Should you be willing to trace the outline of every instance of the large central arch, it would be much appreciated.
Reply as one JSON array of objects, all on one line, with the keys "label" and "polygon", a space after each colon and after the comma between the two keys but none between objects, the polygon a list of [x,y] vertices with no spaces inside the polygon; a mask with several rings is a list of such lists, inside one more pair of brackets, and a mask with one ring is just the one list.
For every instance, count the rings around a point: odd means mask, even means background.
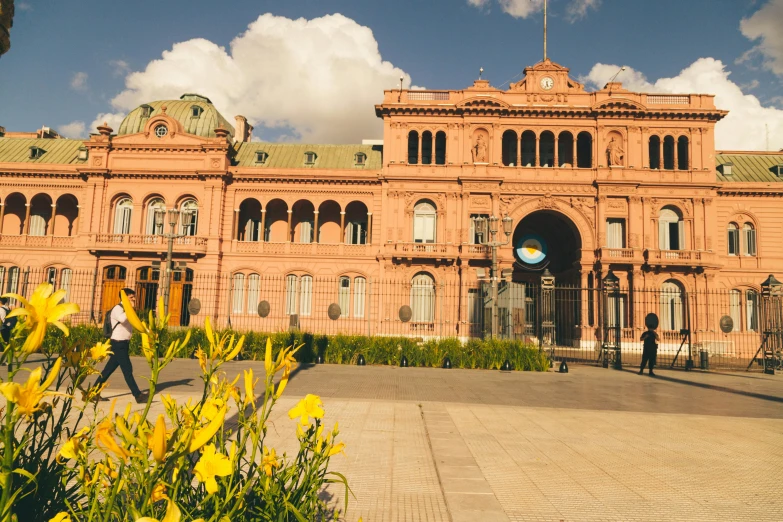
[{"label": "large central arch", "polygon": [[582,254],[583,242],[579,227],[565,214],[555,209],[538,209],[526,214],[517,224],[513,233],[511,246],[515,257],[515,279],[530,279],[530,276],[539,277],[544,269],[548,269],[559,281],[570,283],[578,283],[579,262]]}]

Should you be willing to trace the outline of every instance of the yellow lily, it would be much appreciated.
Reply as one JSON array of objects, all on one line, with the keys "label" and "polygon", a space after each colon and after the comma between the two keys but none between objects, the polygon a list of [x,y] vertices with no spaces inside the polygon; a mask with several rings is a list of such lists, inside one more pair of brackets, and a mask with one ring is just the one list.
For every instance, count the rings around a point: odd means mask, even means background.
[{"label": "yellow lily", "polygon": [[210,345],[214,345],[215,343],[215,338],[212,327],[211,322],[209,317],[206,317],[205,322],[205,331]]},{"label": "yellow lily", "polygon": [[230,475],[232,471],[231,461],[224,455],[217,453],[214,445],[210,444],[205,447],[201,457],[194,468],[195,475],[200,482],[205,483],[207,492],[212,494],[218,491],[218,486],[215,477],[219,476],[222,477]]},{"label": "yellow lily", "polygon": [[344,453],[344,450],[345,446],[344,442],[341,442],[337,444],[332,446],[331,447],[328,452],[328,457],[331,457],[339,453]]},{"label": "yellow lily", "polygon": [[133,328],[141,332],[145,333],[149,333],[149,328],[140,320],[128,298],[124,291],[120,291],[122,305],[127,317],[129,322]]},{"label": "yellow lily", "polygon": [[60,512],[54,517],[49,520],[49,522],[71,522],[71,518],[68,513],[64,512]]},{"label": "yellow lily", "polygon": [[125,460],[130,454],[126,449],[118,444],[114,437],[114,424],[112,423],[113,411],[116,400],[112,404],[109,416],[99,423],[96,429],[95,435],[96,443],[100,449],[106,453],[110,451],[122,459]]},{"label": "yellow lily", "polygon": [[290,419],[300,418],[300,424],[305,425],[309,424],[309,416],[318,419],[322,418],[324,414],[323,405],[319,396],[311,394],[308,394],[304,399],[300,400],[298,404],[288,412]]},{"label": "yellow lily", "polygon": [[275,392],[274,397],[276,399],[280,397],[287,386],[290,375],[290,368],[286,368],[283,374],[280,382],[278,385],[277,391]]},{"label": "yellow lily", "polygon": [[224,360],[228,361],[234,359],[240,352],[242,348],[243,344],[245,340],[245,336],[241,336],[238,341],[235,347],[226,355]]},{"label": "yellow lily", "polygon": [[279,467],[280,463],[277,458],[275,449],[266,447],[264,447],[264,454],[262,462],[262,466],[267,476],[271,476],[274,469]]},{"label": "yellow lily", "polygon": [[153,354],[150,343],[149,337],[146,333],[142,332],[141,337],[142,350],[145,357],[148,362],[151,362]]},{"label": "yellow lily", "polygon": [[159,520],[155,518],[149,517],[145,517],[137,518],[135,522],[180,522],[181,518],[181,511],[171,499],[168,499],[167,504],[167,510],[165,515],[163,519]]},{"label": "yellow lily", "polygon": [[271,340],[269,337],[267,340],[265,352],[265,370],[267,375],[270,375],[273,371],[274,366],[274,362],[272,358],[272,345]]},{"label": "yellow lily", "polygon": [[94,347],[90,348],[90,354],[91,358],[99,362],[101,361],[109,355],[113,353],[110,349],[110,341],[106,340],[105,342],[98,342]]},{"label": "yellow lily", "polygon": [[205,352],[200,348],[198,348],[195,353],[199,363],[199,365],[203,373],[207,374],[207,369],[206,362],[207,364],[206,356]]},{"label": "yellow lily", "polygon": [[46,379],[40,383],[43,370],[43,368],[39,367],[32,371],[26,383],[22,386],[13,382],[9,382],[0,384],[0,392],[5,396],[8,401],[16,404],[19,412],[23,415],[30,416],[35,412],[39,410],[39,404],[43,397],[58,394],[55,392],[50,392],[46,391],[58,376],[62,361],[59,357],[50,370]]},{"label": "yellow lily", "polygon": [[43,342],[48,324],[52,324],[62,331],[65,335],[69,335],[69,330],[60,320],[72,314],[78,313],[80,309],[76,303],[61,303],[67,292],[64,288],[53,293],[53,286],[48,283],[42,283],[34,291],[29,301],[20,295],[11,293],[5,294],[1,297],[9,297],[17,300],[24,306],[12,310],[7,317],[27,316],[23,327],[33,330],[27,335],[22,351],[27,354],[35,352]]},{"label": "yellow lily", "polygon": [[243,406],[246,407],[250,404],[255,405],[255,394],[254,389],[257,382],[253,380],[254,375],[252,368],[244,371],[243,373],[244,377],[245,397],[244,401]]},{"label": "yellow lily", "polygon": [[90,427],[85,427],[67,441],[60,450],[57,457],[57,462],[62,463],[65,461],[78,458],[81,456],[86,456],[86,448],[82,441],[82,439],[89,433]]},{"label": "yellow lily", "polygon": [[164,415],[160,414],[157,419],[153,434],[152,433],[151,446],[153,456],[157,462],[161,462],[164,460],[167,448],[166,428]]},{"label": "yellow lily", "polygon": [[225,404],[207,426],[195,432],[191,441],[189,451],[194,452],[204,446],[217,432],[222,425],[226,414],[227,407]]},{"label": "yellow lily", "polygon": [[169,498],[166,493],[166,485],[159,483],[154,486],[152,491],[151,496],[153,502],[157,502],[164,499],[168,500]]}]

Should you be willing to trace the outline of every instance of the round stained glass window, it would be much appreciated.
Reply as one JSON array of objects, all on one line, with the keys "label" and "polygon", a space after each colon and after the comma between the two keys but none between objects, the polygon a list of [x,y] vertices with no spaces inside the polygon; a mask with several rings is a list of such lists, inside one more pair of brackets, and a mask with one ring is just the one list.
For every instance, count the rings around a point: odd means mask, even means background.
[{"label": "round stained glass window", "polygon": [[166,126],[164,125],[160,125],[155,128],[155,134],[158,138],[162,138],[168,134],[168,130]]}]

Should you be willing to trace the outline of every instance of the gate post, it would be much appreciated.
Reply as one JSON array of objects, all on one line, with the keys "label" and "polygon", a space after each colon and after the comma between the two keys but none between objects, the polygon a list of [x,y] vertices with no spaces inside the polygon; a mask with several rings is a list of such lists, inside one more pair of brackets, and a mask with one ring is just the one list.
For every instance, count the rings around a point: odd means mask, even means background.
[{"label": "gate post", "polygon": [[[604,317],[605,323],[605,329],[607,333],[604,343],[604,367],[608,367],[606,358],[610,347],[614,349],[615,353],[614,364],[615,369],[622,369],[621,348],[621,320],[620,288],[619,279],[611,269],[603,280],[606,304]],[[612,343],[611,341],[612,336],[614,338]]]},{"label": "gate post", "polygon": [[550,361],[552,361],[554,356],[554,347],[556,343],[555,334],[555,278],[546,268],[541,276],[541,303],[540,307],[541,313],[541,342],[542,346],[547,343],[550,347]]},{"label": "gate post", "polygon": [[759,349],[762,356],[764,367],[764,373],[774,375],[776,363],[776,352],[781,350],[783,335],[783,284],[771,274],[761,285],[762,303],[762,314],[764,340]]}]

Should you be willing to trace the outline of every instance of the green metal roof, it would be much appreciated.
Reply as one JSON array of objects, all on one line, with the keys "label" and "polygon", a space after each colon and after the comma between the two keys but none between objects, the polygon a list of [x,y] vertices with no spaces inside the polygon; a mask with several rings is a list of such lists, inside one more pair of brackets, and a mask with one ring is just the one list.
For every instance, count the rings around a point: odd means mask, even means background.
[{"label": "green metal roof", "polygon": [[724,176],[720,170],[716,171],[717,180],[721,182],[769,183],[776,183],[783,182],[783,177],[778,177],[775,166],[779,165],[783,165],[783,153],[777,154],[766,154],[740,153],[729,152],[716,154],[716,164],[719,166],[729,162],[733,164],[731,176]]},{"label": "green metal roof", "polygon": [[[378,170],[382,169],[382,154],[380,146],[366,145],[315,145],[303,144],[251,142],[249,143],[238,143],[235,158],[235,165],[243,167],[276,168],[299,168],[308,167],[318,169],[345,169]],[[305,152],[315,152],[317,161],[311,166],[305,164]],[[357,166],[355,162],[355,155],[360,152],[367,156],[364,166]],[[256,162],[256,152],[264,151],[269,155],[262,165]]]},{"label": "green metal roof", "polygon": [[[0,137],[0,162],[15,162],[35,164],[82,164],[86,162],[78,160],[78,150],[85,145],[82,140],[60,139],[14,138],[8,138]],[[45,151],[40,158],[30,159],[30,147],[37,147]]]},{"label": "green metal roof", "polygon": [[[131,111],[122,122],[118,130],[117,135],[133,134],[142,132],[149,118],[143,117],[144,107],[148,106],[152,108],[151,117],[162,113],[162,107],[166,105],[166,114],[181,122],[187,133],[204,137],[216,137],[214,130],[221,125],[233,136],[235,131],[233,126],[220,114],[208,98],[194,94],[185,94],[178,100],[163,100],[146,103]],[[198,118],[192,117],[191,109],[194,105],[200,107],[204,110]]]}]

